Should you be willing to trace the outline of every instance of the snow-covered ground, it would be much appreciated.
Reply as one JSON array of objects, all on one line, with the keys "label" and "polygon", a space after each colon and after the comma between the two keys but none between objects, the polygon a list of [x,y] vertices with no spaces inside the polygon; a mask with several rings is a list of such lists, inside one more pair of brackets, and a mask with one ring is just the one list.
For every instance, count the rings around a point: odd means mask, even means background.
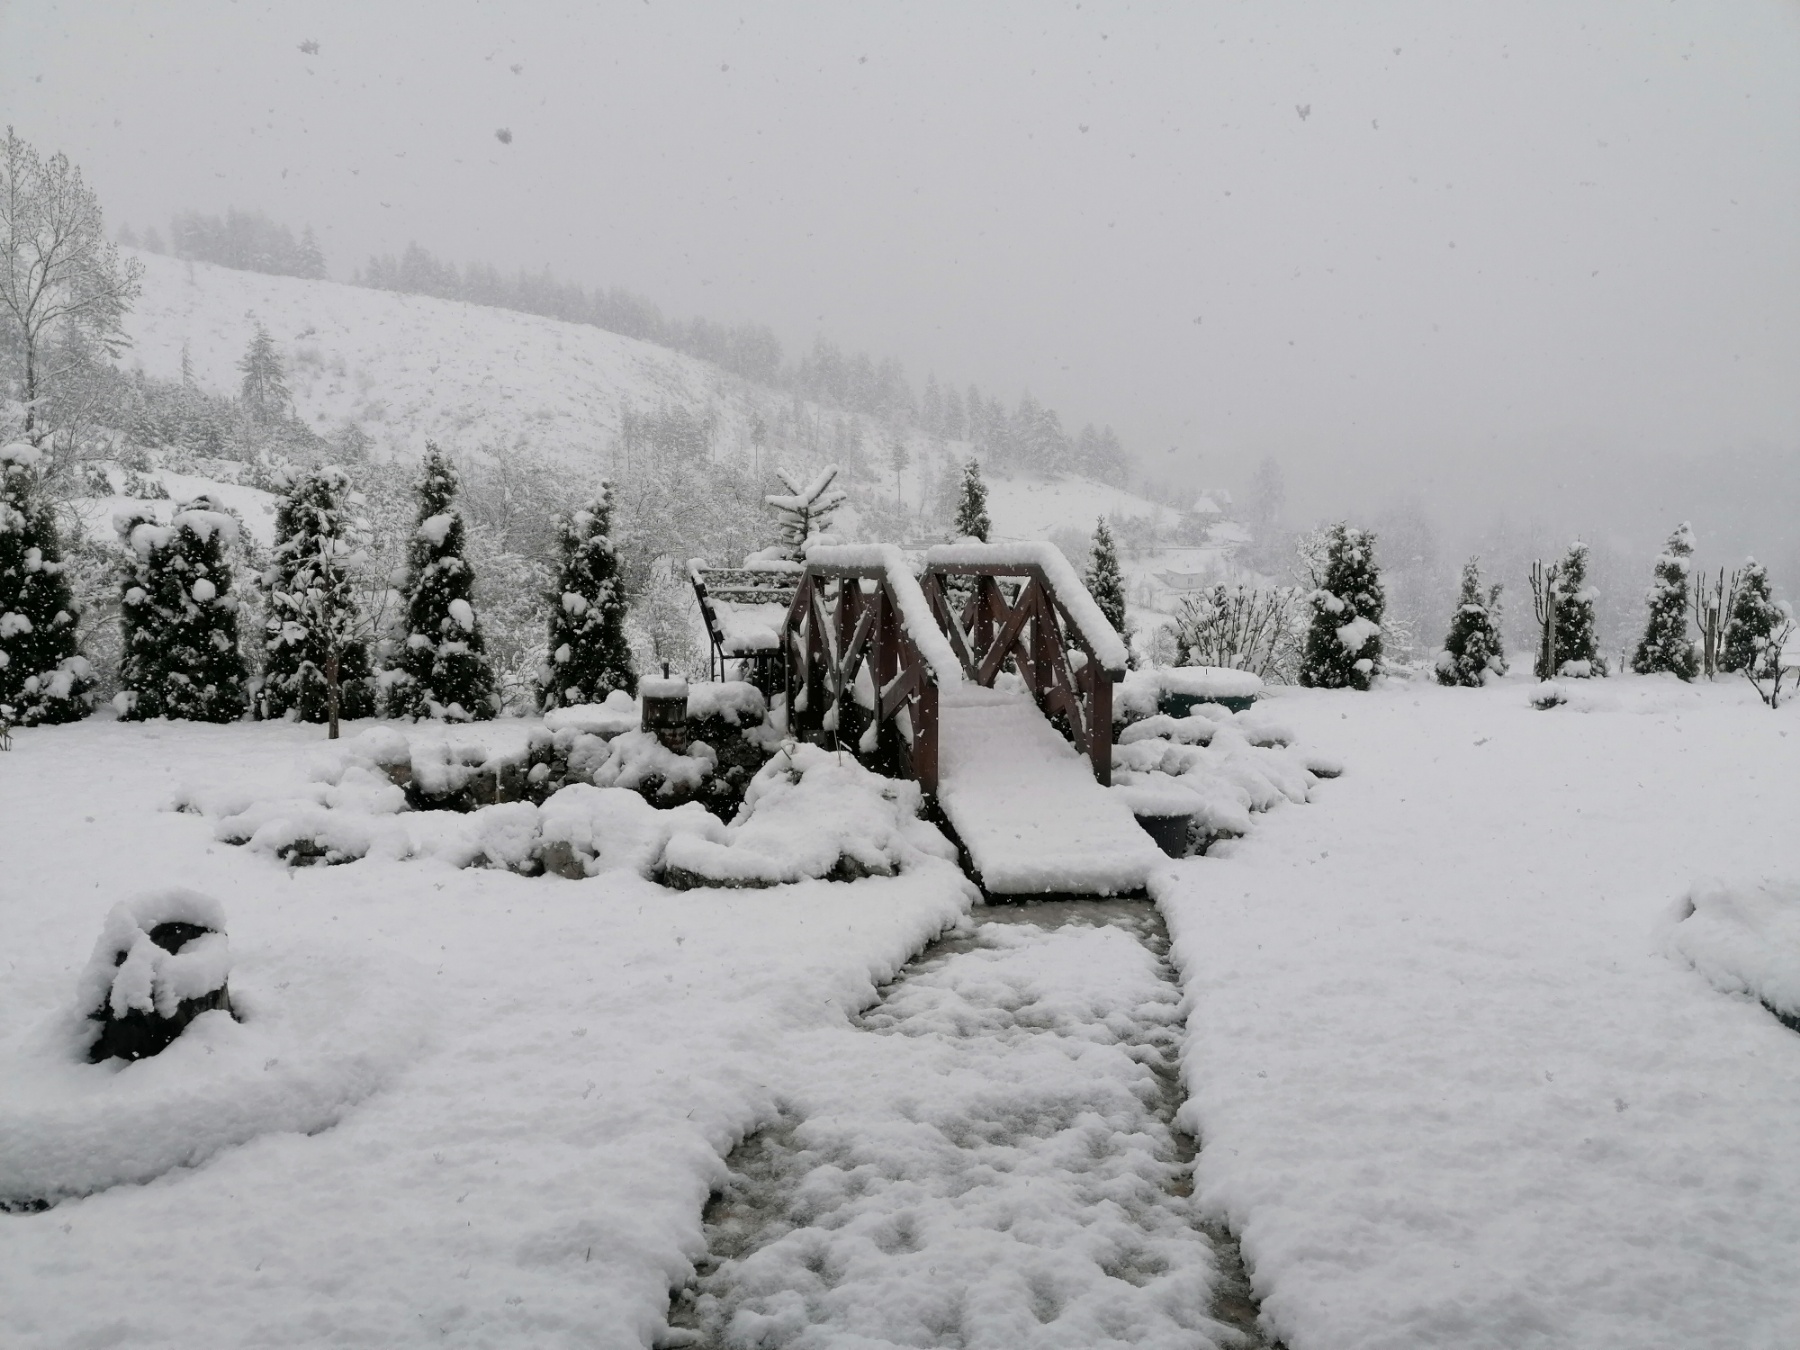
[{"label": "snow-covered ground", "polygon": [[[624,869],[577,881],[457,868],[430,857],[287,870],[265,853],[218,843],[214,819],[167,808],[228,789],[271,800],[308,791],[318,728],[118,723],[21,730],[0,762],[0,921],[9,937],[0,1001],[0,1182],[34,1167],[146,1176],[178,1156],[191,1163],[33,1213],[0,1213],[0,1300],[9,1347],[375,1344],[646,1347],[663,1335],[668,1295],[706,1251],[701,1208],[744,1135],[786,1121],[827,1162],[877,1170],[890,1161],[874,1134],[930,1112],[982,1115],[966,1092],[1012,1063],[965,1067],[933,1036],[988,1016],[979,985],[1113,1024],[1105,939],[1000,944],[891,1004],[891,1029],[920,1043],[850,1031],[885,979],[968,908],[961,877],[930,857],[897,877],[747,891],[667,891]],[[1278,690],[1267,713],[1346,771],[1198,860],[1159,864],[1153,882],[1186,996],[1183,1123],[1200,1137],[1195,1203],[1237,1231],[1267,1321],[1293,1350],[1369,1347],[1786,1347],[1800,1342],[1800,1039],[1743,989],[1781,998],[1781,952],[1759,967],[1756,941],[1785,942],[1799,857],[1800,714],[1763,708],[1742,683],[1699,688],[1635,677],[1582,687],[1568,705],[1540,713],[1516,678],[1478,692],[1396,683],[1369,695]],[[164,1056],[119,1071],[55,1059],[83,965],[113,903],[180,884],[225,905],[242,1023],[200,1022]],[[846,1191],[832,1200],[849,1224],[903,1237],[902,1204]],[[892,1258],[868,1250],[871,1296],[914,1308],[900,1239]],[[884,1098],[853,1095],[849,1076],[891,1062],[917,1074]],[[743,1269],[777,1283],[807,1255],[789,1243]],[[525,722],[458,731],[503,749],[523,743]],[[915,1159],[926,1191],[955,1170],[927,1150]],[[1110,1307],[1104,1284],[1070,1286],[1071,1307]]]},{"label": "snow-covered ground", "polygon": [[[967,886],[950,864],[850,884],[806,883],[773,891],[666,891],[625,870],[576,882],[413,860],[298,869],[214,841],[213,820],[167,809],[199,784],[237,785],[268,797],[303,792],[321,730],[283,725],[218,727],[100,722],[18,733],[0,768],[0,923],[8,934],[7,975],[0,987],[0,1158],[56,1161],[45,1137],[107,1138],[115,1154],[191,1138],[199,1164],[29,1214],[0,1214],[0,1299],[7,1346],[392,1345],[642,1346],[662,1327],[669,1293],[704,1249],[700,1210],[736,1140],[776,1116],[776,1089],[795,1033],[843,1023],[910,954],[968,908]],[[214,895],[226,907],[243,1023],[196,1027],[164,1056],[119,1070],[58,1062],[54,1042],[107,909],[128,894],[180,884]],[[519,722],[475,730],[501,748],[523,738]]]},{"label": "snow-covered ground", "polygon": [[1749,998],[1721,993],[1667,948],[1685,897],[1697,879],[1800,873],[1800,716],[1761,707],[1743,681],[1704,688],[1635,677],[1593,685],[1568,706],[1536,712],[1518,679],[1479,692],[1400,684],[1369,695],[1283,691],[1278,710],[1307,743],[1339,754],[1348,768],[1304,809],[1270,813],[1247,838],[1175,867],[1156,888],[1189,994],[1186,1121],[1202,1138],[1197,1194],[1237,1230],[1267,1317],[1292,1348],[1761,1347],[1800,1345],[1800,1039]]}]

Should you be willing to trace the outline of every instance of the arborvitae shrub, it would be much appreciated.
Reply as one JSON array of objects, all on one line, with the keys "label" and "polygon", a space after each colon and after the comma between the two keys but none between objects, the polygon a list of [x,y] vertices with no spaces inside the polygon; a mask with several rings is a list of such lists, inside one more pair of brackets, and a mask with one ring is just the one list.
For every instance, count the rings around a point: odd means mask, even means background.
[{"label": "arborvitae shrub", "polygon": [[1114,539],[1106,520],[1102,517],[1097,523],[1093,537],[1090,558],[1084,579],[1087,587],[1106,619],[1121,636],[1126,634],[1126,598]]},{"label": "arborvitae shrub", "polygon": [[988,542],[992,524],[987,510],[987,490],[981,476],[979,463],[972,457],[963,464],[954,529],[958,538],[971,537],[982,542]]},{"label": "arborvitae shrub", "polygon": [[407,631],[388,671],[388,715],[453,720],[486,720],[500,710],[493,672],[485,653],[485,639],[472,603],[474,576],[464,556],[465,529],[461,514],[454,504],[460,480],[452,463],[435,445],[428,444],[416,490],[419,503],[418,523],[409,544],[406,590]]},{"label": "arborvitae shrub", "polygon": [[1647,593],[1648,614],[1645,632],[1632,657],[1632,669],[1640,674],[1668,672],[1690,682],[1698,672],[1698,660],[1688,633],[1689,588],[1694,539],[1690,524],[1684,522],[1676,528],[1656,562],[1653,585]]},{"label": "arborvitae shrub", "polygon": [[20,725],[69,722],[87,716],[92,706],[93,673],[77,644],[78,609],[66,574],[52,509],[38,495],[38,466],[43,452],[20,442],[0,448],[0,704],[12,710],[0,720]]},{"label": "arborvitae shrub", "polygon": [[236,571],[227,548],[237,538],[237,521],[204,495],[185,504],[164,527],[145,515],[132,514],[116,522],[123,543],[121,692],[115,702],[126,719],[165,717],[224,723],[238,720],[247,709],[247,667],[239,644],[238,597],[233,593]]},{"label": "arborvitae shrub", "polygon": [[1300,682],[1305,687],[1368,689],[1379,669],[1382,653],[1381,623],[1386,601],[1374,554],[1375,536],[1369,531],[1352,528],[1341,522],[1329,528],[1323,575],[1309,599],[1314,610],[1301,661]]},{"label": "arborvitae shrub", "polygon": [[1471,558],[1464,566],[1458,605],[1442,650],[1437,657],[1435,671],[1439,683],[1448,686],[1480,687],[1492,675],[1503,675],[1507,668],[1498,621],[1500,587],[1496,584],[1483,596],[1477,559]]},{"label": "arborvitae shrub", "polygon": [[366,544],[367,524],[359,518],[347,474],[340,468],[330,466],[310,471],[283,471],[274,484],[282,494],[276,513],[275,544],[260,584],[267,598],[263,672],[254,703],[258,717],[292,717],[319,724],[330,719],[326,665],[334,648],[338,653],[340,717],[368,717],[376,713],[375,682],[351,568]]},{"label": "arborvitae shrub", "polygon": [[637,678],[624,628],[626,609],[615,546],[611,538],[611,484],[603,483],[593,501],[564,519],[561,529],[561,565],[556,589],[546,597],[550,607],[547,662],[540,672],[539,700],[545,711],[559,706],[602,702],[613,689],[636,694]]},{"label": "arborvitae shrub", "polygon": [[1541,651],[1534,663],[1534,671],[1539,680],[1559,676],[1569,678],[1603,677],[1608,674],[1607,662],[1599,651],[1595,606],[1598,594],[1587,582],[1588,545],[1579,541],[1572,543],[1560,563],[1556,588],[1555,669],[1545,669]]},{"label": "arborvitae shrub", "polygon": [[1750,557],[1739,571],[1731,607],[1725,623],[1719,663],[1720,671],[1736,673],[1751,669],[1757,658],[1786,619],[1786,608],[1774,599],[1766,568]]}]

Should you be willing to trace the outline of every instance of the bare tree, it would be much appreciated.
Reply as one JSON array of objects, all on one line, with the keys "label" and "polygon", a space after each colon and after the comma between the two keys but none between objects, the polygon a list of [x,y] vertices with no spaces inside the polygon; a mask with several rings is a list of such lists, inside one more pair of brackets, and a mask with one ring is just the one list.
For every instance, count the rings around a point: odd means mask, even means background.
[{"label": "bare tree", "polygon": [[1702,671],[1708,680],[1714,679],[1718,673],[1725,619],[1731,612],[1740,581],[1740,572],[1734,571],[1728,575],[1722,568],[1710,582],[1703,572],[1695,574],[1692,582],[1691,607],[1700,636]]},{"label": "bare tree", "polygon": [[1757,638],[1757,650],[1752,660],[1745,668],[1745,673],[1761,698],[1770,709],[1778,709],[1783,693],[1783,684],[1789,676],[1800,676],[1800,662],[1787,659],[1786,646],[1793,640],[1796,630],[1795,620],[1787,614],[1781,625],[1766,639]]},{"label": "bare tree", "polygon": [[1547,566],[1540,560],[1532,562],[1530,576],[1534,613],[1540,629],[1539,651],[1535,666],[1535,672],[1540,680],[1549,680],[1556,675],[1556,642],[1557,602],[1559,598],[1560,564],[1553,563]]},{"label": "bare tree", "polygon": [[0,151],[0,323],[22,362],[21,394],[24,407],[24,439],[40,446],[52,430],[39,414],[46,392],[72,370],[77,357],[57,360],[55,352],[80,353],[97,349],[115,357],[124,345],[122,318],[140,289],[141,263],[121,259],[115,246],[106,239],[100,204],[65,155],[59,153],[45,160],[9,126]]}]

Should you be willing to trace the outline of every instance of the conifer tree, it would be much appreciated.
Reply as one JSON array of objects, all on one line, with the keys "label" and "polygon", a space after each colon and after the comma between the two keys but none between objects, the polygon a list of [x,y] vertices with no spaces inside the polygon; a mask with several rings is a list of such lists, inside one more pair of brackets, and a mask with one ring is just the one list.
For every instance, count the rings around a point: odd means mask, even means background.
[{"label": "conifer tree", "polygon": [[1730,609],[1724,628],[1719,664],[1720,671],[1736,673],[1750,669],[1787,617],[1786,607],[1774,599],[1766,567],[1750,557],[1739,571]]},{"label": "conifer tree", "polygon": [[472,604],[473,574],[464,556],[464,522],[454,503],[460,479],[453,465],[435,444],[428,443],[416,492],[419,503],[418,523],[409,544],[406,588],[407,632],[389,669],[388,715],[459,720],[487,720],[499,710],[493,671],[485,653],[485,638]]},{"label": "conifer tree", "polygon": [[1685,521],[1676,528],[1656,562],[1653,585],[1647,593],[1648,614],[1645,632],[1632,657],[1632,669],[1639,674],[1669,672],[1688,682],[1698,673],[1698,663],[1688,631],[1688,598],[1694,538],[1690,525]]},{"label": "conifer tree", "polygon": [[1121,636],[1126,636],[1126,598],[1114,538],[1104,517],[1098,520],[1093,537],[1089,564],[1083,580],[1106,619]]},{"label": "conifer tree", "polygon": [[237,521],[203,495],[183,505],[165,527],[146,514],[134,513],[115,522],[125,551],[120,603],[123,644],[120,675],[123,689],[116,703],[127,720],[165,717],[224,723],[239,720],[247,709],[247,667],[239,644],[238,599],[232,592],[236,572],[226,547],[237,538]]},{"label": "conifer tree", "polygon": [[1305,687],[1368,689],[1379,670],[1382,652],[1381,622],[1385,607],[1385,596],[1374,554],[1375,535],[1339,522],[1328,529],[1324,565],[1309,599],[1314,612],[1302,654],[1299,682]]},{"label": "conifer tree", "polygon": [[971,456],[963,465],[954,529],[958,538],[973,538],[982,542],[988,542],[992,524],[987,509],[987,490],[982,478],[978,461]]},{"label": "conifer tree", "polygon": [[1588,545],[1578,541],[1572,543],[1558,567],[1555,589],[1555,660],[1553,669],[1545,669],[1541,651],[1534,664],[1534,672],[1539,679],[1605,677],[1609,667],[1600,652],[1595,611],[1596,592],[1587,582]]},{"label": "conifer tree", "polygon": [[51,506],[40,498],[39,470],[43,452],[25,443],[0,446],[0,706],[10,709],[0,720],[17,725],[70,722],[86,716],[92,708],[93,671],[76,643],[79,612],[65,570]]},{"label": "conifer tree", "polygon": [[265,326],[257,320],[251,341],[238,366],[242,375],[241,396],[254,421],[265,423],[276,420],[289,406],[291,397],[285,385],[285,370],[272,338]]},{"label": "conifer tree", "polygon": [[277,509],[273,555],[260,583],[267,598],[263,672],[255,705],[259,716],[330,724],[335,737],[337,719],[371,716],[376,712],[375,685],[368,648],[368,624],[357,603],[353,570],[364,562],[369,525],[355,513],[359,500],[350,492],[348,475],[340,468],[330,466],[306,472],[282,471],[275,483],[283,495]]},{"label": "conifer tree", "polygon": [[546,597],[550,606],[547,662],[540,672],[539,700],[543,709],[603,701],[613,689],[635,695],[638,682],[624,628],[626,608],[615,545],[611,538],[611,484],[604,481],[592,502],[571,514],[561,525],[561,563],[556,590]]},{"label": "conifer tree", "polygon": [[1481,687],[1491,675],[1505,674],[1506,664],[1501,636],[1497,621],[1501,588],[1497,583],[1483,596],[1477,558],[1471,558],[1464,566],[1458,605],[1442,650],[1436,659],[1436,675],[1439,683],[1448,686]]}]

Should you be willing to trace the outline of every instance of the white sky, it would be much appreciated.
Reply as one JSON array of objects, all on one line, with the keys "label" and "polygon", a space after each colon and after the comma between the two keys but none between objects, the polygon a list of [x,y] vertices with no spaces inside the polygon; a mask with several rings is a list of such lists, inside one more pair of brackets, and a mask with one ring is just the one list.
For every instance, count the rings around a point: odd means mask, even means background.
[{"label": "white sky", "polygon": [[1240,485],[1263,453],[1283,460],[1297,511],[1354,510],[1410,493],[1451,519],[1596,497],[1622,476],[1729,452],[1800,461],[1800,5],[1775,1],[1517,0],[1486,4],[704,4],[46,3],[0,0],[0,117],[81,165],[117,220],[165,227],[174,211],[244,205],[319,231],[335,276],[414,238],[443,257],[536,267],[643,292],[672,314],[769,322],[794,354],[818,332],[1012,399],[1029,386],[1069,423],[1112,422],[1151,468]]}]

